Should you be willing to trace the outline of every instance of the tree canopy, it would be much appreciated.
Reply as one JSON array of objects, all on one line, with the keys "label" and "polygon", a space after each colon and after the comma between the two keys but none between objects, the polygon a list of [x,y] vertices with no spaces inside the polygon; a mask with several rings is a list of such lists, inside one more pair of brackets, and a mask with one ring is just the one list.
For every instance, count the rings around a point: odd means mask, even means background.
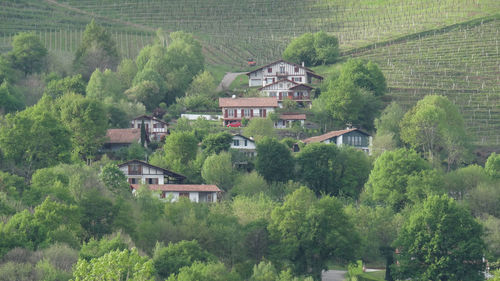
[{"label": "tree canopy", "polygon": [[305,33],[291,41],[283,53],[283,59],[300,65],[303,61],[306,66],[310,66],[324,64],[329,64],[334,63],[339,55],[339,46],[338,39],[334,36],[329,35],[323,31],[315,33]]},{"label": "tree canopy", "polygon": [[256,169],[267,181],[286,181],[290,178],[290,174],[293,173],[294,164],[294,160],[291,155],[291,151],[283,144],[273,138],[266,137],[257,143],[256,152],[257,150]]},{"label": "tree canopy", "polygon": [[9,54],[10,59],[11,57],[13,67],[21,70],[25,74],[37,73],[37,72],[41,71],[45,64],[46,57],[48,53],[46,49],[42,44],[39,39],[34,33],[30,33],[22,32],[13,37],[12,46],[12,50]]}]

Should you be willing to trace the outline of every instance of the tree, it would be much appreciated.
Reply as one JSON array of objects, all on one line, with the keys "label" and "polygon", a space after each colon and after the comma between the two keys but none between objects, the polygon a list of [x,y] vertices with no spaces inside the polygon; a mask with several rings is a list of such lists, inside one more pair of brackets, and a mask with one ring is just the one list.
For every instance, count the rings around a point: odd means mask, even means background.
[{"label": "tree", "polygon": [[379,138],[383,138],[384,136],[388,136],[391,142],[388,147],[386,146],[377,146],[377,148],[381,153],[386,150],[391,150],[397,147],[402,145],[400,137],[400,128],[399,124],[403,118],[404,112],[400,105],[395,102],[391,102],[382,112],[379,118],[376,118],[374,122],[377,133],[375,139]]},{"label": "tree", "polygon": [[23,71],[25,75],[41,71],[44,65],[47,54],[48,53],[46,49],[42,44],[39,39],[34,33],[29,33],[23,32],[14,36],[12,43],[12,51],[8,53],[11,58],[13,67],[19,69]]},{"label": "tree", "polygon": [[337,195],[339,194],[339,186],[336,180],[340,177],[337,174],[338,169],[341,164],[338,160],[339,151],[335,144],[312,143],[305,146],[297,155],[296,160],[298,168],[297,173],[297,178],[298,178],[318,195],[322,194]]},{"label": "tree", "polygon": [[283,262],[292,266],[292,270],[298,275],[306,274],[319,278],[322,270],[327,268],[326,261],[333,259],[344,261],[353,261],[359,238],[343,209],[342,203],[334,197],[325,196],[317,200],[315,193],[303,186],[291,194],[287,196],[283,205],[275,208],[271,214],[271,219],[268,228],[275,245],[272,249],[272,258],[277,262]]},{"label": "tree", "polygon": [[101,169],[101,173],[99,175],[100,180],[104,183],[106,187],[110,189],[113,192],[117,193],[121,193],[124,191],[129,191],[129,185],[127,182],[127,178],[123,172],[119,168],[119,167],[112,163],[108,163]]},{"label": "tree", "polygon": [[4,80],[0,85],[0,113],[4,113],[4,114],[17,111],[20,110],[25,106],[20,98],[20,94],[9,82]]},{"label": "tree", "polygon": [[231,195],[235,196],[240,195],[249,196],[256,195],[260,193],[265,193],[269,192],[269,186],[264,178],[259,174],[255,170],[250,173],[243,173],[238,177],[234,186],[231,190]]},{"label": "tree", "polygon": [[45,89],[44,94],[56,99],[68,93],[72,93],[79,94],[83,96],[86,94],[86,85],[82,78],[83,77],[79,74],[72,76],[68,76],[61,79],[54,79],[50,81],[47,85]]},{"label": "tree", "polygon": [[246,126],[243,130],[243,134],[247,137],[252,137],[256,139],[257,141],[262,138],[265,137],[269,137],[271,138],[276,136],[276,133],[274,129],[274,125],[272,121],[270,119],[266,118],[254,118],[249,121],[248,126]]},{"label": "tree", "polygon": [[93,20],[86,26],[82,40],[75,54],[75,58],[73,64],[77,71],[82,74],[83,79],[87,81],[96,68],[99,68],[102,72],[106,69],[110,69],[114,70],[118,64],[119,60],[119,56],[116,44],[112,38],[110,33],[101,26],[100,26]]},{"label": "tree", "polygon": [[146,130],[144,120],[144,118],[141,122],[141,130],[140,134],[141,132],[140,141],[142,146],[145,146],[146,138]]},{"label": "tree", "polygon": [[156,81],[151,81],[147,80],[139,83],[126,91],[125,94],[131,100],[136,101],[141,103],[145,106],[148,111],[151,111],[158,107],[158,104],[162,101],[164,96],[160,92],[160,88]]},{"label": "tree", "polygon": [[322,31],[313,34],[311,33],[305,33],[297,38],[293,39],[289,44],[283,53],[283,59],[299,64],[303,62],[306,66],[310,66],[324,64],[330,64],[335,62],[339,54],[339,47],[338,40],[335,36],[331,36]]},{"label": "tree", "polygon": [[500,177],[500,154],[497,155],[494,151],[488,158],[486,163],[485,166],[485,170],[492,178],[499,179]]},{"label": "tree", "polygon": [[71,145],[70,132],[48,111],[40,105],[36,105],[14,115],[10,114],[6,116],[5,123],[0,128],[0,149],[6,161],[12,161],[20,169],[15,171],[28,179],[34,171],[38,169],[55,165],[61,162],[68,162],[70,158]]},{"label": "tree", "polygon": [[405,114],[400,124],[401,130],[401,139],[413,148],[425,154],[428,159],[433,163],[439,164],[441,159],[446,162],[449,170],[453,167],[458,165],[465,160],[467,152],[468,142],[463,119],[456,106],[443,96],[434,95],[430,95],[419,101],[412,109]]},{"label": "tree", "polygon": [[124,240],[120,232],[113,236],[115,237],[110,236],[106,236],[99,240],[92,238],[87,242],[84,241],[79,253],[79,257],[87,261],[91,261],[93,259],[101,257],[110,252],[116,250],[122,251],[123,250],[128,249],[128,244]]},{"label": "tree", "polygon": [[369,61],[358,59],[350,59],[342,66],[338,80],[341,81],[352,81],[354,85],[362,89],[364,89],[370,92],[377,97],[382,96],[386,93],[387,87],[385,78],[383,74],[376,64],[371,61]]},{"label": "tree", "polygon": [[118,66],[116,75],[121,85],[126,89],[130,88],[132,86],[132,82],[134,78],[138,71],[137,66],[133,60],[129,59],[123,59]]},{"label": "tree", "polygon": [[69,129],[73,132],[71,137],[73,145],[74,152],[85,160],[93,158],[101,147],[105,140],[105,136],[107,128],[107,121],[105,108],[100,101],[86,98],[80,95],[72,94],[67,94],[59,99],[56,103],[59,111],[61,122]]},{"label": "tree", "polygon": [[197,96],[202,95],[211,98],[216,98],[216,90],[217,84],[216,86],[215,80],[211,73],[206,70],[193,77],[194,78],[186,92],[186,96]]},{"label": "tree", "polygon": [[223,263],[203,263],[197,261],[190,266],[181,268],[178,274],[170,276],[166,281],[195,281],[199,280],[214,281],[223,281],[221,280],[234,281],[241,280],[237,274],[233,272],[229,272],[226,268]]},{"label": "tree", "polygon": [[481,227],[464,207],[459,206],[454,200],[444,196],[432,196],[411,210],[408,220],[405,220],[394,245],[399,251],[397,258],[399,265],[392,268],[395,272],[393,276],[400,279],[425,280],[483,280],[483,271],[485,265],[482,260],[485,247],[484,243],[481,239],[482,231]]},{"label": "tree", "polygon": [[234,180],[235,176],[232,168],[231,155],[229,152],[221,152],[220,154],[216,154],[208,156],[204,162],[202,167],[201,174],[206,183],[214,184],[226,191],[227,191],[232,187]]},{"label": "tree", "polygon": [[413,150],[399,149],[394,151],[386,151],[379,157],[375,161],[373,169],[365,186],[365,198],[375,202],[389,205],[396,211],[402,210],[410,201],[408,197],[408,183],[411,176],[421,176],[423,171],[430,170],[430,165]]},{"label": "tree", "polygon": [[294,161],[288,148],[277,140],[273,138],[264,137],[261,141],[257,142],[256,152],[257,150],[256,169],[267,181],[279,181],[283,182],[293,177]]},{"label": "tree", "polygon": [[202,146],[203,151],[206,155],[217,154],[218,154],[223,151],[228,151],[230,147],[232,140],[232,135],[226,132],[219,132],[221,133],[214,134],[210,134],[205,137],[202,142]]},{"label": "tree", "polygon": [[181,268],[190,266],[195,262],[208,262],[214,260],[213,256],[203,249],[200,246],[196,240],[188,241],[184,240],[174,244],[170,242],[167,247],[165,247],[157,243],[153,255],[153,261],[156,272],[163,280],[174,274],[178,274]]},{"label": "tree", "polygon": [[98,67],[92,74],[86,88],[87,97],[92,98],[103,101],[106,100],[113,101],[117,101],[122,99],[122,94],[125,88],[120,83],[116,74],[109,69],[101,71]]},{"label": "tree", "polygon": [[74,271],[72,280],[79,281],[102,279],[107,280],[155,281],[153,262],[147,257],[141,257],[136,249],[130,250],[126,249],[121,251],[119,250],[112,251],[98,258],[88,261],[84,259],[79,259]]}]

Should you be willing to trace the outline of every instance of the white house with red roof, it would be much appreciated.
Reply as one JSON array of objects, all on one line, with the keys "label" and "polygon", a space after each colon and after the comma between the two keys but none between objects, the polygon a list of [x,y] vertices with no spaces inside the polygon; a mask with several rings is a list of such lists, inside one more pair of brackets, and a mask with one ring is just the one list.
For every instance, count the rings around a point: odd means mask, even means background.
[{"label": "white house with red roof", "polygon": [[[152,184],[148,185],[149,189],[156,193],[160,199],[170,202],[175,202],[184,197],[189,199],[193,202],[204,202],[211,203],[216,202],[221,197],[222,191],[215,185],[206,185],[184,184]],[[140,188],[140,184],[131,184],[132,191],[134,194]]]},{"label": "white house with red roof", "polygon": [[372,137],[371,135],[357,128],[348,128],[344,130],[332,131],[322,135],[316,136],[306,139],[302,140],[305,144],[318,142],[325,143],[332,143],[338,146],[344,145],[348,145],[362,150],[370,155],[371,155]]},{"label": "white house with red roof", "polygon": [[140,129],[143,121],[145,125],[146,132],[149,136],[151,140],[160,140],[162,136],[167,135],[167,123],[153,116],[141,115],[131,120],[130,125],[131,128],[136,128]]},{"label": "white house with red roof", "polygon": [[247,73],[249,80],[249,86],[252,87],[256,86],[263,87],[281,80],[289,80],[300,84],[311,83],[313,78],[320,80],[324,79],[323,77],[314,73],[314,71],[302,65],[287,62],[281,59],[273,62],[269,64],[263,66],[253,71]]},{"label": "white house with red roof", "polygon": [[219,107],[221,108],[223,116],[223,121],[225,126],[231,123],[235,122],[240,121],[244,118],[248,119],[257,118],[266,118],[270,112],[274,112],[278,106],[278,102],[277,98],[267,97],[237,98],[233,96],[232,98],[219,98]]}]

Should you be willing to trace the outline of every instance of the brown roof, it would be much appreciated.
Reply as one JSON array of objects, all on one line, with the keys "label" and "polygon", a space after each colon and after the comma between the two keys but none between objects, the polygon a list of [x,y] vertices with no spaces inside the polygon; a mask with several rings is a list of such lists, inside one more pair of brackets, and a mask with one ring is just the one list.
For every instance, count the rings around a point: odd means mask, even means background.
[{"label": "brown roof", "polygon": [[331,138],[339,136],[345,134],[349,132],[355,131],[357,130],[367,135],[369,134],[365,133],[357,128],[351,128],[353,129],[348,129],[336,131],[332,131],[322,135],[316,136],[306,139],[303,140],[304,143],[310,143],[321,142]]},{"label": "brown roof", "polygon": [[127,129],[108,129],[106,135],[106,139],[105,143],[129,143],[138,142],[141,138],[141,134],[140,129],[136,128],[129,128]]},{"label": "brown roof", "polygon": [[[184,184],[150,184],[152,185],[148,185],[151,190],[166,191],[191,192],[221,192],[221,190],[215,185],[206,185]],[[138,184],[131,184],[132,189],[137,189],[141,186]]]},{"label": "brown roof", "polygon": [[278,105],[277,99],[274,97],[253,97],[251,98],[219,98],[219,107],[277,107]]},{"label": "brown roof", "polygon": [[280,115],[280,120],[306,120],[306,115],[304,114],[284,114]]}]

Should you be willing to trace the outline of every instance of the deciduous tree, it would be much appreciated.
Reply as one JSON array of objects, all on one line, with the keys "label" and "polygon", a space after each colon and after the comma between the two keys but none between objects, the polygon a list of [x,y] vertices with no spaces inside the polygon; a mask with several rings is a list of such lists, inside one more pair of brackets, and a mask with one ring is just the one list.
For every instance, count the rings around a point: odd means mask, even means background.
[{"label": "deciduous tree", "polygon": [[12,51],[8,53],[11,59],[13,67],[19,69],[24,72],[25,75],[38,72],[43,68],[47,54],[48,53],[46,49],[42,44],[39,39],[34,33],[29,33],[23,32],[14,36],[12,43]]},{"label": "deciduous tree", "polygon": [[220,154],[216,154],[208,156],[204,162],[202,167],[201,174],[206,183],[210,184],[214,184],[226,191],[228,191],[232,186],[234,181],[235,175],[232,168],[231,155],[229,152],[221,152]]},{"label": "deciduous tree", "polygon": [[278,140],[266,137],[257,143],[256,169],[268,182],[279,181],[283,182],[293,178],[294,160],[289,149],[285,145],[280,143]]}]

